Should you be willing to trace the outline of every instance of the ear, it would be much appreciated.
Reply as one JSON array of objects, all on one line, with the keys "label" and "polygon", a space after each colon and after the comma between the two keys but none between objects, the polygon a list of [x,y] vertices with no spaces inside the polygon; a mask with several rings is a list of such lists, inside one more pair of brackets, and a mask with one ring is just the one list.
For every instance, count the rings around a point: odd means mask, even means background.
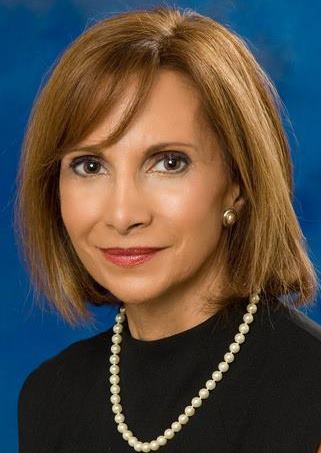
[{"label": "ear", "polygon": [[245,202],[245,200],[241,193],[240,189],[240,185],[236,182],[232,183],[231,183],[226,197],[225,200],[225,207],[228,208],[232,207],[236,209],[237,212],[240,212]]}]

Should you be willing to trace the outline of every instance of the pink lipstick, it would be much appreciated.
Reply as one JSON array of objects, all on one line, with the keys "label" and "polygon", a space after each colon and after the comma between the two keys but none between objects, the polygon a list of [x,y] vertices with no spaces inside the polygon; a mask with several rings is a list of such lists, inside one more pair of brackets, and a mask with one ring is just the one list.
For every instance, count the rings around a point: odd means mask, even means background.
[{"label": "pink lipstick", "polygon": [[144,248],[137,247],[133,248],[125,249],[121,248],[117,248],[101,249],[102,252],[105,258],[115,264],[124,267],[129,267],[141,264],[153,258],[158,251],[163,250],[160,248]]}]

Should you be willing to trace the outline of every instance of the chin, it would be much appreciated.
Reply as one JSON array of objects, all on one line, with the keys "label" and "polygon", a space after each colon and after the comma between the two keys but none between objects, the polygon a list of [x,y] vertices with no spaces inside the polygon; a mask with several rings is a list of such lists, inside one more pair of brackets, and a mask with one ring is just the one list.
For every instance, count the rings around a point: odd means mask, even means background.
[{"label": "chin", "polygon": [[151,300],[159,298],[163,292],[159,287],[158,291],[152,283],[151,281],[150,284],[143,284],[135,285],[123,283],[122,284],[121,288],[117,288],[113,285],[109,286],[108,289],[113,295],[126,304],[140,304],[149,303]]}]

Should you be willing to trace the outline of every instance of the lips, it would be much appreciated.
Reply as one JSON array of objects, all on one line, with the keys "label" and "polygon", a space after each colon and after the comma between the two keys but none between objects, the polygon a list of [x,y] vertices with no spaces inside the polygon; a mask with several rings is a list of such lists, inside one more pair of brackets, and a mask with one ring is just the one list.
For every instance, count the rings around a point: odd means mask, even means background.
[{"label": "lips", "polygon": [[129,267],[138,265],[150,260],[162,249],[158,248],[133,248],[131,249],[101,249],[104,256],[107,260],[119,266],[125,267]]},{"label": "lips", "polygon": [[162,249],[160,248],[156,248],[137,247],[133,248],[116,248],[100,249],[104,252],[108,253],[109,255],[124,256],[137,256],[152,253]]}]

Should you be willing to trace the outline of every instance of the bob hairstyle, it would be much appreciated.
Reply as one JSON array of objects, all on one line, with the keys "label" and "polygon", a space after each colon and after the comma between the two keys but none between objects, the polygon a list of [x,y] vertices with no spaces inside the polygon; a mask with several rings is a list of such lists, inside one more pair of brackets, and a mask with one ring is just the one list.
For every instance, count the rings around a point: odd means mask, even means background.
[{"label": "bob hairstyle", "polygon": [[209,293],[207,301],[227,307],[240,298],[247,297],[259,288],[263,294],[289,299],[293,306],[311,305],[319,287],[316,272],[308,256],[306,243],[292,204],[293,193],[292,166],[289,145],[281,120],[283,109],[282,103],[273,84],[258,63],[244,40],[225,26],[190,9],[162,6],[147,10],[134,10],[101,20],[90,27],[69,46],[55,64],[48,79],[37,95],[33,105],[24,139],[17,177],[18,187],[15,208],[15,230],[38,297],[42,294],[48,299],[50,308],[56,309],[70,325],[94,321],[87,305],[117,304],[122,302],[92,278],[76,254],[63,223],[60,210],[59,183],[60,162],[63,155],[90,134],[120,100],[130,82],[136,81],[134,95],[118,125],[106,139],[96,146],[98,150],[116,142],[142,107],[149,93],[155,76],[160,69],[170,69],[188,77],[200,93],[202,117],[217,135],[231,179],[238,182],[245,201],[238,220],[233,226],[223,231],[229,279],[229,286],[219,300]]}]

